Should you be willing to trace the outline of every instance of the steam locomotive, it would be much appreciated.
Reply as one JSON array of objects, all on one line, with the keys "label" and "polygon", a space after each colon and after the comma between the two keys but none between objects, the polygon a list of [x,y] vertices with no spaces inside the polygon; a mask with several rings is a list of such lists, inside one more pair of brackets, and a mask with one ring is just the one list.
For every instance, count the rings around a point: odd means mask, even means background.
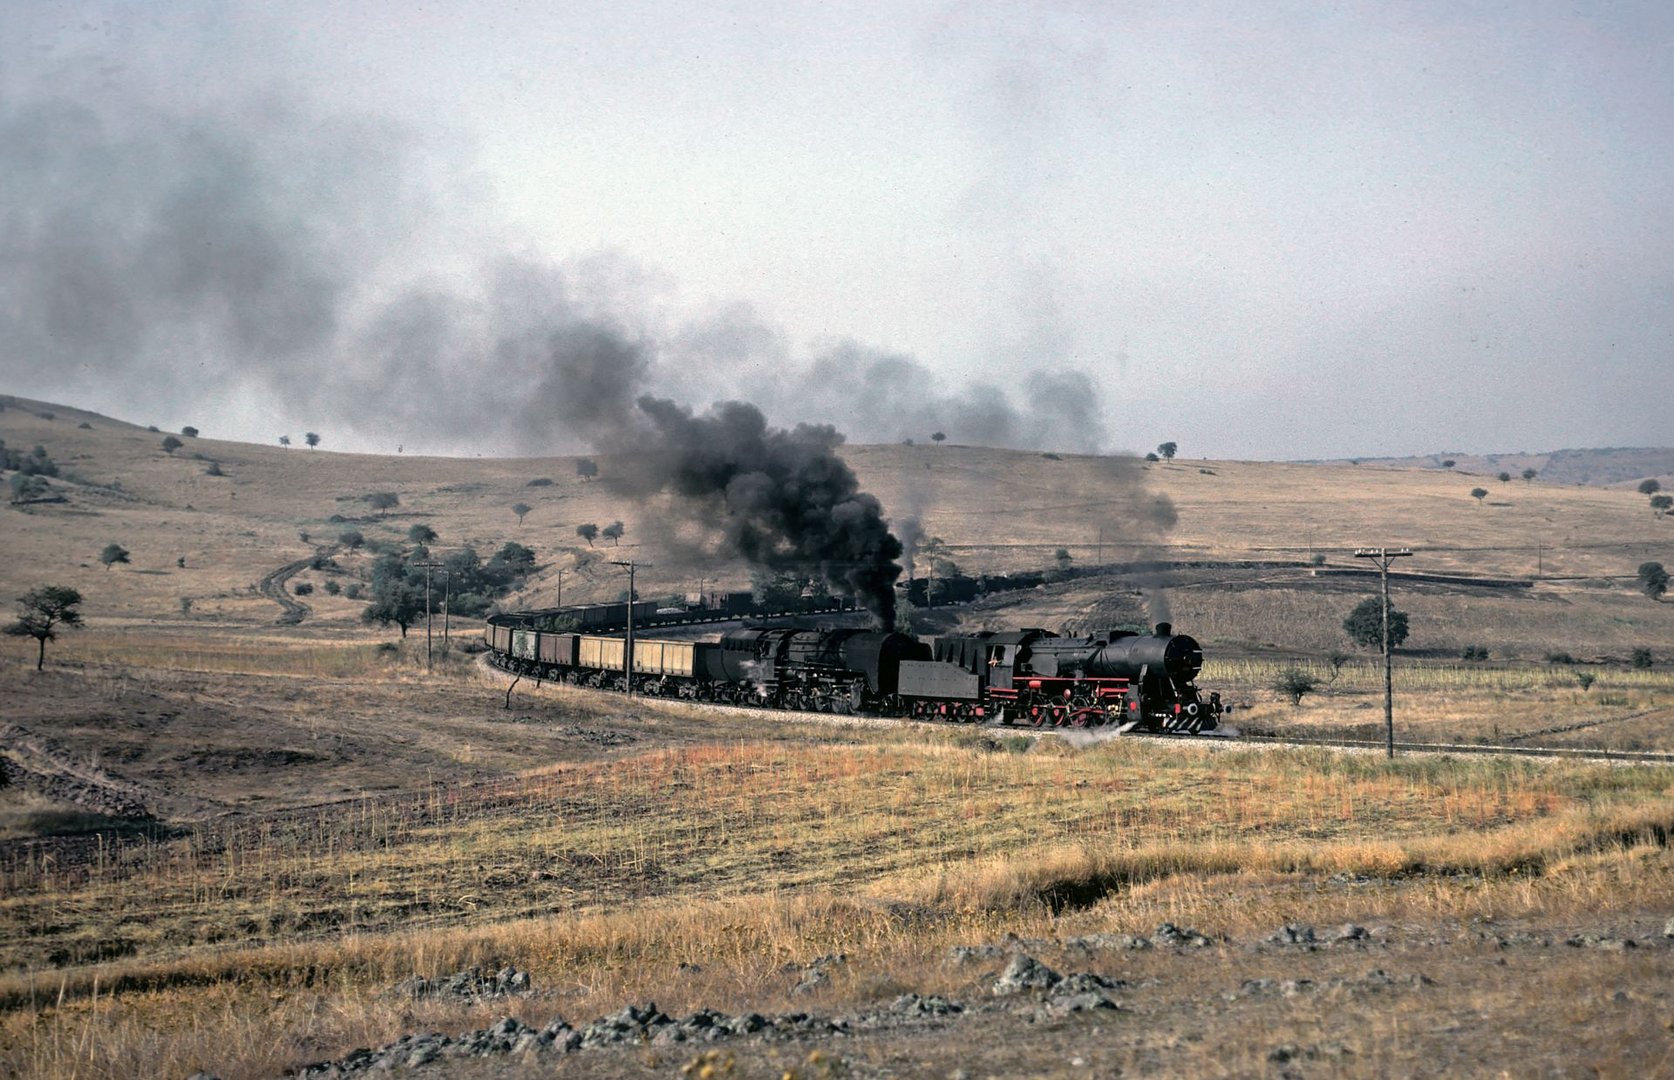
[{"label": "steam locomotive", "polygon": [[1161,622],[1151,635],[1119,630],[1085,637],[1065,637],[1042,629],[942,637],[929,644],[909,635],[854,629],[811,629],[794,626],[760,626],[727,632],[716,642],[637,639],[630,648],[626,638],[554,629],[553,613],[508,613],[489,617],[484,634],[496,665],[515,674],[658,696],[799,710],[1052,727],[1117,726],[1121,729],[1193,734],[1218,728],[1224,710],[1218,692],[1201,693],[1194,681],[1204,662],[1198,642]]}]

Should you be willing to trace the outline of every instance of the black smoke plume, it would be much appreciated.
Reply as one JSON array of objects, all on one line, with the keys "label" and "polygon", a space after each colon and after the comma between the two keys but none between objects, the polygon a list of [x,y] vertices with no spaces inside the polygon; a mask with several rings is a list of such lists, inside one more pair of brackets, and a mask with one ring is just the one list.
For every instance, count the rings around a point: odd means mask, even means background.
[{"label": "black smoke plume", "polygon": [[763,568],[815,573],[836,590],[854,594],[886,629],[894,625],[894,582],[901,572],[902,545],[886,525],[879,500],[860,489],[857,477],[835,452],[845,439],[831,426],[801,424],[790,430],[771,428],[757,406],[742,402],[723,402],[702,415],[672,401],[647,395],[638,398],[633,453],[625,459],[626,481],[642,495],[667,492],[719,539],[723,549]]}]

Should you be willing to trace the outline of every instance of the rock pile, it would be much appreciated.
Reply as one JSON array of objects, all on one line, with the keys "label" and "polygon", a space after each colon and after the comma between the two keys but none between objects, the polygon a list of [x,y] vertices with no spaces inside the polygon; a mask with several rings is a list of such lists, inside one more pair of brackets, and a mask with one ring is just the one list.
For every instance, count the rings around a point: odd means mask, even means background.
[{"label": "rock pile", "polygon": [[474,967],[453,974],[429,979],[417,975],[396,984],[386,991],[386,996],[413,999],[436,998],[472,999],[524,995],[530,993],[531,985],[529,974],[512,967],[506,967],[492,973],[485,973],[479,968]]}]

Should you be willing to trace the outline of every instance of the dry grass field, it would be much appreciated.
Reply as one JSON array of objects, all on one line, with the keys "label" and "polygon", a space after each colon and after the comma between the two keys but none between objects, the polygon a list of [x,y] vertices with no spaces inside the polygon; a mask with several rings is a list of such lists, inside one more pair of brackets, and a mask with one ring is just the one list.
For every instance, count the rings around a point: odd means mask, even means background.
[{"label": "dry grass field", "polygon": [[[1089,737],[1032,739],[1003,729],[810,722],[523,683],[512,692],[466,648],[475,630],[456,624],[427,665],[423,636],[370,629],[324,582],[364,582],[372,556],[339,549],[334,570],[304,569],[306,616],[289,625],[257,582],[351,530],[392,545],[422,521],[446,549],[527,543],[541,565],[511,605],[571,601],[615,599],[626,583],[603,556],[644,558],[644,596],[747,582],[663,525],[664,506],[630,504],[576,473],[575,461],[372,457],[242,444],[190,437],[171,457],[157,432],[56,405],[11,400],[0,414],[7,447],[43,446],[60,467],[60,501],[0,508],[0,597],[51,581],[80,589],[89,626],[54,641],[36,673],[33,642],[0,638],[0,751],[22,781],[0,791],[0,1077],[269,1076],[425,1032],[462,1033],[509,1015],[537,1029],[559,1014],[575,1026],[651,1000],[676,1019],[703,1009],[768,1017],[764,1030],[709,1045],[642,1036],[566,1055],[526,1048],[410,1066],[414,1075],[485,1076],[1628,1076],[1674,1075],[1674,775],[1665,766],[1359,753]],[[1674,521],[1656,518],[1633,488],[1500,483],[1438,469],[1188,461],[1141,463],[945,446],[861,446],[844,454],[895,519],[916,518],[970,572],[1047,568],[1057,548],[1113,570],[919,615],[926,627],[1085,627],[1169,617],[1210,654],[1202,680],[1235,703],[1238,727],[1351,736],[1382,731],[1382,667],[1348,645],[1340,621],[1376,580],[1350,576],[1356,544],[1412,545],[1401,569],[1465,580],[1396,582],[1413,634],[1396,661],[1396,716],[1402,735],[1424,740],[1674,751],[1674,609],[1634,590],[1639,562],[1674,562]],[[1072,1008],[1043,989],[996,995],[995,979],[1024,952],[1120,1006]],[[473,969],[526,971],[530,984],[508,995],[411,995],[397,984]],[[1321,686],[1294,707],[1271,688],[1289,667],[1314,673]],[[588,547],[574,527],[622,520],[621,550]],[[1177,524],[1136,526],[1159,494],[1171,500]],[[106,570],[97,554],[115,541],[132,559]],[[1163,922],[1202,933],[1196,945],[1157,930]],[[383,490],[401,501],[380,514],[363,497]]]}]

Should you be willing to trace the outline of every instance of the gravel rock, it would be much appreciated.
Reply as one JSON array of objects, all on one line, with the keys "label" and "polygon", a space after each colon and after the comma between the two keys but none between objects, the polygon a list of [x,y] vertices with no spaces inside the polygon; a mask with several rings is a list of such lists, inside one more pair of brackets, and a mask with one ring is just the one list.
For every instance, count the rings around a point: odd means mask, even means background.
[{"label": "gravel rock", "polygon": [[1067,939],[1063,943],[1065,950],[1076,950],[1087,952],[1110,950],[1136,950],[1151,949],[1153,942],[1146,937],[1119,933],[1103,933]]},{"label": "gravel rock", "polygon": [[1591,933],[1583,933],[1569,937],[1565,943],[1573,947],[1597,949],[1611,951],[1619,951],[1636,948],[1638,944],[1632,939],[1619,939],[1603,935]]},{"label": "gravel rock", "polygon": [[1216,944],[1212,938],[1194,929],[1176,927],[1173,923],[1163,922],[1153,932],[1150,943],[1156,946],[1172,946],[1186,948],[1203,948]]},{"label": "gravel rock", "polygon": [[1294,923],[1287,923],[1267,939],[1271,943],[1286,945],[1295,945],[1310,949],[1316,947],[1317,941],[1314,929],[1310,924]]},{"label": "gravel rock", "polygon": [[397,983],[385,992],[386,996],[418,999],[443,997],[461,999],[489,998],[528,994],[532,985],[528,973],[509,966],[491,974],[475,967],[430,980],[417,975]]},{"label": "gravel rock", "polygon": [[1358,943],[1363,943],[1370,940],[1371,934],[1364,928],[1355,924],[1347,923],[1330,932],[1326,939],[1329,944]]},{"label": "gravel rock", "polygon": [[1662,931],[1662,936],[1666,938],[1674,938],[1674,917],[1671,917],[1665,924]]},{"label": "gravel rock", "polygon": [[1007,955],[1006,950],[995,944],[985,944],[983,945],[955,945],[948,950],[947,959],[949,963],[960,965],[987,960],[993,960]]},{"label": "gravel rock", "polygon": [[1014,955],[997,981],[993,984],[992,993],[997,996],[1012,994],[1027,990],[1044,990],[1052,988],[1062,981],[1062,976],[1027,954],[1019,953]]}]

